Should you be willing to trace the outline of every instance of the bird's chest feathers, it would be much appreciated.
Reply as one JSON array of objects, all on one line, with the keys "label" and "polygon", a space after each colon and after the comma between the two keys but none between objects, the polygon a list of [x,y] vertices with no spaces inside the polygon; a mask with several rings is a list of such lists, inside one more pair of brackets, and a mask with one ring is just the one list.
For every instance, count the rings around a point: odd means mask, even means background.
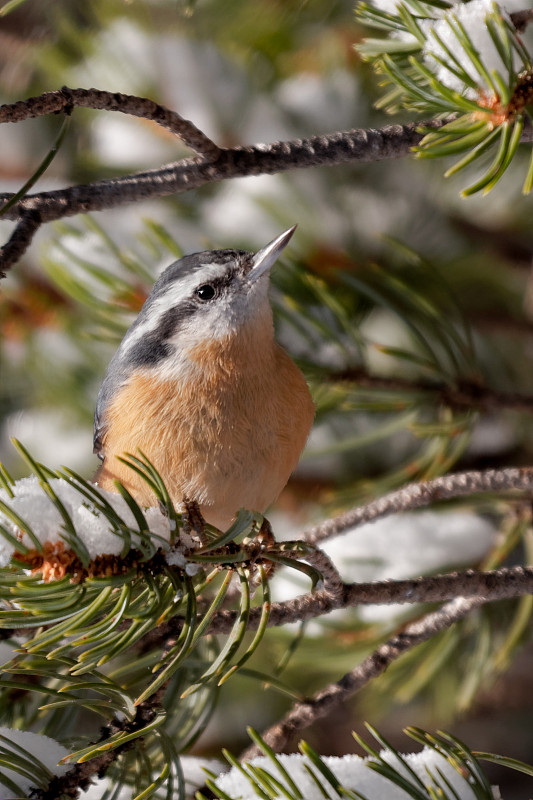
[{"label": "bird's chest feathers", "polygon": [[260,451],[272,446],[274,415],[269,399],[276,395],[275,383],[278,377],[275,365],[274,344],[267,348],[257,348],[208,342],[197,346],[188,351],[191,367],[180,379],[159,380],[147,373],[134,373],[120,393],[116,407],[124,421],[121,425],[118,414],[109,409],[113,418],[112,431],[138,443],[136,447],[152,450],[154,441],[164,450],[183,458],[188,449],[205,450],[206,456],[223,450],[227,452],[246,446]]},{"label": "bird's chest feathers", "polygon": [[314,407],[302,373],[272,337],[265,342],[264,336],[255,348],[251,339],[249,346],[223,346],[216,342],[197,344],[187,352],[191,367],[181,379],[158,379],[147,371],[134,373],[118,393],[106,416],[107,426],[105,441],[106,460],[99,479],[105,487],[107,478],[118,477],[150,503],[146,488],[127,472],[118,474],[116,465],[121,465],[113,456],[139,449],[150,458],[162,475],[173,498],[179,503],[185,497],[197,499],[213,524],[227,526],[239,506],[262,511],[276,498],[296,465],[313,420]]}]

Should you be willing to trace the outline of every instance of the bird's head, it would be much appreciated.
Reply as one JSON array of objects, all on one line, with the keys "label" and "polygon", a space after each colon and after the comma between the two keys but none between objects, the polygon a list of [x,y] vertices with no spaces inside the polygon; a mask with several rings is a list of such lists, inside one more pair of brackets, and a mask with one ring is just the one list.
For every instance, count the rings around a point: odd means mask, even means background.
[{"label": "bird's head", "polygon": [[271,268],[293,235],[295,226],[280,235],[256,253],[232,249],[205,251],[188,255],[170,265],[159,277],[138,316],[130,327],[110,364],[100,392],[96,417],[100,419],[118,390],[132,374],[141,372],[159,380],[181,380],[194,379],[194,373],[203,366],[193,354],[208,351],[207,345],[218,346],[254,337],[260,346],[260,337],[273,341],[272,314],[268,298],[269,273]]}]

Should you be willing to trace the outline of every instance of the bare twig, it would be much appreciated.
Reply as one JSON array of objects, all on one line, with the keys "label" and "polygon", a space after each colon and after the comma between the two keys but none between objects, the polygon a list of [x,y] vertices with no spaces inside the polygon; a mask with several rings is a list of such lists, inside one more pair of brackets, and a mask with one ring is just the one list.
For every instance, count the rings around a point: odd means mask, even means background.
[{"label": "bare twig", "polygon": [[[357,129],[300,139],[221,150],[215,161],[207,158],[186,159],[154,169],[115,179],[100,181],[59,190],[28,195],[6,212],[6,218],[17,219],[24,210],[29,208],[40,210],[44,222],[91,211],[98,211],[143,199],[160,197],[195,189],[207,184],[231,178],[283,172],[291,169],[318,166],[328,166],[357,161],[368,162],[404,157],[409,154],[412,147],[421,140],[422,134],[417,132],[418,123],[403,125],[388,125],[381,129]],[[6,202],[13,195],[0,193],[0,202]],[[427,126],[440,127],[443,122],[423,123]]]},{"label": "bare twig", "polygon": [[411,484],[363,506],[352,509],[336,517],[327,520],[302,533],[302,539],[315,544],[343,533],[357,526],[391,514],[423,507],[437,501],[479,494],[496,493],[511,491],[533,491],[533,468],[507,468],[499,470],[471,471],[446,475],[430,481]]},{"label": "bare twig", "polygon": [[7,243],[0,248],[0,278],[5,277],[5,270],[7,270],[17,262],[29,246],[35,234],[42,222],[39,211],[30,209],[23,214],[13,233]]},{"label": "bare twig", "polygon": [[[5,218],[17,220],[28,209],[39,210],[43,222],[50,222],[68,216],[111,208],[132,202],[180,193],[212,183],[232,178],[279,173],[292,169],[336,165],[352,162],[371,162],[405,157],[411,153],[411,148],[420,142],[423,134],[418,132],[418,126],[438,128],[445,124],[445,119],[402,125],[389,125],[379,129],[357,129],[300,139],[221,150],[215,162],[204,158],[186,159],[154,169],[119,178],[70,187],[64,189],[27,195],[6,212]],[[533,141],[533,126],[527,125],[522,141]],[[0,203],[6,203],[13,194],[1,193]]]},{"label": "bare twig", "polygon": [[514,598],[533,593],[533,567],[516,566],[484,572],[472,570],[404,580],[346,584],[344,586],[343,607],[360,605],[400,603],[438,602],[449,601],[459,596],[466,597],[482,596],[486,601],[493,601]]},{"label": "bare twig", "polygon": [[[48,192],[28,194],[4,213],[5,218],[21,222],[0,253],[0,268],[7,269],[21,256],[31,241],[31,236],[39,225],[80,213],[94,212],[145,199],[165,196],[190,190],[212,182],[249,175],[270,174],[296,168],[344,163],[348,161],[371,161],[405,156],[421,137],[415,124],[387,126],[381,130],[355,130],[297,140],[223,150],[188,121],[176,113],[148,99],[93,89],[63,89],[0,107],[0,122],[17,122],[32,117],[58,112],[71,113],[75,106],[126,113],[154,121],[177,135],[202,157],[184,160],[155,169],[120,178]],[[5,205],[14,195],[5,193],[0,195],[0,204]],[[427,124],[439,127],[442,121]]]},{"label": "bare twig", "polygon": [[[60,111],[70,113],[75,105],[123,112],[152,120],[175,133],[189,146],[200,154],[200,158],[186,159],[154,169],[119,178],[47,192],[28,194],[5,213],[5,218],[18,221],[29,211],[39,212],[42,224],[76,214],[99,211],[142,200],[184,192],[207,184],[238,177],[280,173],[291,169],[335,165],[352,162],[368,162],[405,157],[424,135],[419,130],[422,125],[424,129],[441,127],[447,120],[440,119],[401,125],[388,125],[380,129],[356,129],[299,139],[222,150],[191,123],[179,115],[148,99],[91,89],[72,89],[64,87],[60,91],[48,93],[13,104],[0,107],[0,122],[17,122],[27,118]],[[533,141],[533,128],[527,121],[522,136],[522,141]],[[8,202],[13,194],[0,194],[0,205]]]},{"label": "bare twig", "polygon": [[[287,550],[283,547],[283,556],[297,560],[303,559],[313,566],[321,573],[323,582],[323,592],[327,595],[331,597],[333,602],[342,602],[341,598],[344,590],[344,585],[337,569],[329,556],[317,547],[306,545],[303,553],[301,549]],[[303,541],[294,543],[304,545]]]},{"label": "bare twig", "polygon": [[[422,134],[418,133],[416,123],[405,125],[389,125],[380,130],[355,130],[297,140],[220,150],[203,157],[183,160],[155,169],[119,178],[74,186],[54,191],[28,194],[5,212],[4,218],[18,220],[27,217],[28,213],[38,214],[42,224],[78,214],[100,211],[126,204],[180,193],[231,178],[278,173],[291,169],[325,165],[333,165],[354,161],[375,161],[406,156],[412,147],[420,141]],[[26,248],[20,235],[16,232],[5,246],[5,261],[0,252],[0,269],[10,267]],[[14,195],[3,192],[0,196],[0,205],[6,204]],[[39,108],[38,98],[34,98],[36,114]],[[439,127],[443,122],[435,121],[432,127]]]},{"label": "bare twig", "polygon": [[[466,599],[461,597],[453,600],[440,609],[407,626],[404,630],[376,649],[373,654],[339,680],[319,692],[311,699],[296,703],[283,719],[262,733],[262,739],[277,752],[283,751],[287,746],[293,734],[305,728],[330,713],[373,679],[381,675],[390,664],[406,652],[449,627],[485,602],[484,598],[477,597]],[[241,760],[250,759],[260,754],[260,750],[254,745],[246,750],[241,756]]]},{"label": "bare twig", "polygon": [[214,159],[219,151],[219,147],[190,121],[185,119],[175,112],[147,98],[110,92],[96,89],[71,89],[66,86],[57,91],[49,92],[14,103],[0,106],[0,123],[12,122],[16,123],[26,119],[61,112],[70,114],[74,107],[84,107],[98,110],[115,111],[152,121],[178,136],[184,144],[198,154]]},{"label": "bare twig", "polygon": [[[484,572],[470,570],[420,578],[360,583],[341,583],[334,592],[327,589],[307,593],[290,600],[272,604],[268,624],[269,628],[316,618],[335,610],[362,605],[410,604],[449,601],[457,597],[483,597],[487,602],[516,598],[533,593],[533,567],[517,566]],[[159,645],[168,638],[180,634],[183,624],[182,617],[175,617],[148,634],[143,640],[143,649]],[[226,634],[230,632],[236,621],[239,612],[232,610],[220,610],[213,617],[208,630],[209,634]],[[251,608],[247,626],[248,630],[255,630],[260,622],[262,608]]]}]

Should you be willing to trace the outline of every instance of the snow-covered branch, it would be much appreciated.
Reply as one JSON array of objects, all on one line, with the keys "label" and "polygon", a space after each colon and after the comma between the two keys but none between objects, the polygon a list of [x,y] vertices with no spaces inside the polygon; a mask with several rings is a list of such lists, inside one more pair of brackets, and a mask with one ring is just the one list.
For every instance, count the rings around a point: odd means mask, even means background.
[{"label": "snow-covered branch", "polygon": [[[449,601],[455,597],[482,597],[488,601],[522,596],[533,592],[533,567],[518,566],[488,571],[469,571],[400,580],[361,582],[343,582],[337,568],[316,543],[347,532],[357,535],[357,526],[393,514],[423,507],[439,501],[490,493],[529,492],[533,489],[533,468],[509,468],[447,475],[427,482],[411,484],[384,497],[328,520],[303,533],[300,541],[278,543],[274,538],[258,541],[251,536],[237,549],[233,542],[203,554],[172,541],[180,532],[172,527],[171,520],[156,508],[143,511],[147,533],[135,532],[136,520],[122,497],[88,484],[58,478],[49,480],[48,495],[37,478],[24,479],[0,493],[1,561],[5,566],[13,556],[51,581],[69,575],[79,582],[91,577],[125,573],[133,563],[129,555],[124,556],[124,536],[128,535],[136,563],[142,552],[146,570],[177,568],[193,576],[207,564],[236,565],[242,563],[272,565],[283,563],[307,563],[321,579],[322,586],[292,599],[270,604],[267,626],[277,626],[318,617],[335,610],[361,605],[406,604]],[[223,606],[212,615],[206,632],[220,634],[229,632],[239,619],[239,613]],[[177,614],[148,635],[149,642],[161,644],[182,631],[183,619]],[[250,609],[246,627],[256,630],[263,617],[263,608]],[[235,527],[235,535],[244,533],[252,522],[252,516],[244,514]],[[61,525],[66,513],[76,537],[65,538]]]}]

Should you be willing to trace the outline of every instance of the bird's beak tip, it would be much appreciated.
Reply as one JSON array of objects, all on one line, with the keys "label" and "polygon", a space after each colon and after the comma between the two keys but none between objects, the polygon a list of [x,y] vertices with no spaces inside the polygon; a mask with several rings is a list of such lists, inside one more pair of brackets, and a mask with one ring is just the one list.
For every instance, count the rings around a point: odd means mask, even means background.
[{"label": "bird's beak tip", "polygon": [[297,225],[295,225],[285,231],[256,253],[253,257],[252,267],[248,277],[255,279],[270,269],[273,265],[289,242],[296,229]]}]

